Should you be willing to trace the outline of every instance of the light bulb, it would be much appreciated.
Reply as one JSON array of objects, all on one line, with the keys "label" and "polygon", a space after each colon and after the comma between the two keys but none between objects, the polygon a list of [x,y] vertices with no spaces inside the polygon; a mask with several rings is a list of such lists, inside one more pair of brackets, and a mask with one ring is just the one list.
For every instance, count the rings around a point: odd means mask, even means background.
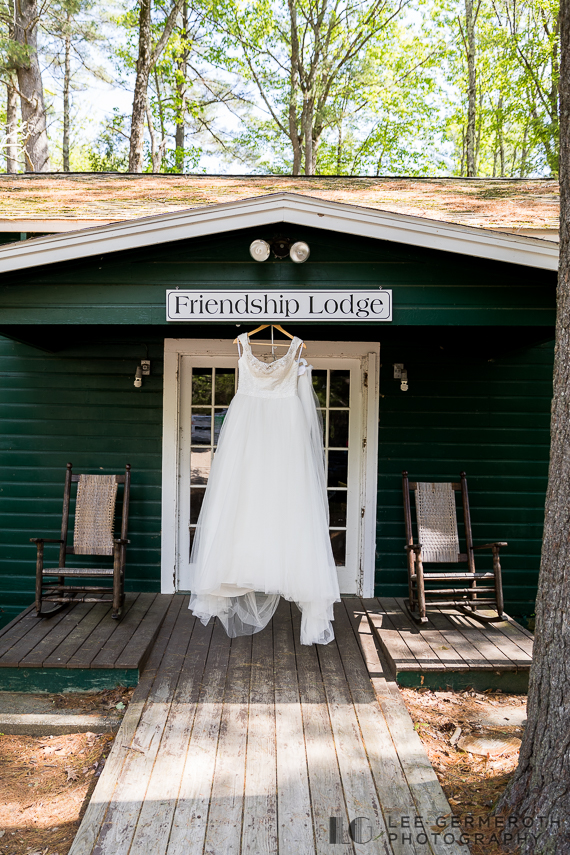
[{"label": "light bulb", "polygon": [[308,258],[310,254],[310,249],[307,243],[299,241],[294,243],[291,247],[289,252],[291,260],[296,263],[301,263],[305,262]]},{"label": "light bulb", "polygon": [[261,262],[266,261],[270,254],[270,245],[264,240],[259,239],[252,242],[249,249],[251,255],[254,260]]},{"label": "light bulb", "polygon": [[135,374],[134,385],[136,388],[140,388],[142,385],[142,368],[139,364],[139,366],[137,366]]}]

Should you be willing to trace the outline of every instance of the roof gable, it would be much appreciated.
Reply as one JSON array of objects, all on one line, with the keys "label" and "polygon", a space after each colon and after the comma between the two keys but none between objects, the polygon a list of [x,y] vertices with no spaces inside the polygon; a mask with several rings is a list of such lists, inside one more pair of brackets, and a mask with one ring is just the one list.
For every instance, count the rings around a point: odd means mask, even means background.
[{"label": "roof gable", "polygon": [[248,228],[265,226],[270,223],[287,223],[465,255],[555,271],[558,265],[558,246],[553,242],[348,204],[328,201],[298,194],[282,192],[247,199],[119,222],[55,235],[0,247],[0,273],[93,256]]}]

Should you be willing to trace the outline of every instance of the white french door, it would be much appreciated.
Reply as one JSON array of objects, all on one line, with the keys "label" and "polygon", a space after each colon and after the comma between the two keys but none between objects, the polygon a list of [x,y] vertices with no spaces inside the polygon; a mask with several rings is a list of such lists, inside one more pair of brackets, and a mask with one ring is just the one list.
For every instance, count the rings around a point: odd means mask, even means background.
[{"label": "white french door", "polygon": [[[323,421],[330,520],[330,538],[342,593],[373,596],[376,508],[376,446],[378,397],[377,384],[378,344],[307,342],[306,357],[313,366],[313,384]],[[228,348],[228,342],[167,340],[165,344],[165,402],[163,492],[163,591],[189,589],[188,565],[192,541],[221,427],[237,385],[237,354]],[[264,357],[263,348],[257,350],[260,357]]]}]

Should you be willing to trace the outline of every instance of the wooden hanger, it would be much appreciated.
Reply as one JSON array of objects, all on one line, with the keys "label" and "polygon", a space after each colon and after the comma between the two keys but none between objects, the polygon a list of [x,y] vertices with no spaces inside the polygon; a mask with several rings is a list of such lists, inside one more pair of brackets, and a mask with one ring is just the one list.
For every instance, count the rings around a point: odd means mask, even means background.
[{"label": "wooden hanger", "polygon": [[[291,340],[295,337],[288,332],[279,324],[270,325],[268,324],[263,324],[252,331],[247,333],[248,337],[249,338],[259,331],[270,327],[279,331]],[[256,344],[269,344],[273,346],[290,346],[289,344],[281,342],[267,341],[257,341]],[[301,347],[306,348],[306,344],[303,342]],[[236,344],[238,340],[237,336],[233,343]]]}]

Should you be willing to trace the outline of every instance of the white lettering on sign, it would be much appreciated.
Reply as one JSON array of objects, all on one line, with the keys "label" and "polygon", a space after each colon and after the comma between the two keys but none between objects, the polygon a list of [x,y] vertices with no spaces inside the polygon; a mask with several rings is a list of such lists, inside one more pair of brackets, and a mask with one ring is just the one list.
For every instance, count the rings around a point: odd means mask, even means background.
[{"label": "white lettering on sign", "polygon": [[239,290],[180,290],[167,290],[166,321],[233,321],[237,320],[266,321],[293,319],[307,321],[392,321],[392,291],[383,289],[346,291],[338,290],[243,291]]}]

